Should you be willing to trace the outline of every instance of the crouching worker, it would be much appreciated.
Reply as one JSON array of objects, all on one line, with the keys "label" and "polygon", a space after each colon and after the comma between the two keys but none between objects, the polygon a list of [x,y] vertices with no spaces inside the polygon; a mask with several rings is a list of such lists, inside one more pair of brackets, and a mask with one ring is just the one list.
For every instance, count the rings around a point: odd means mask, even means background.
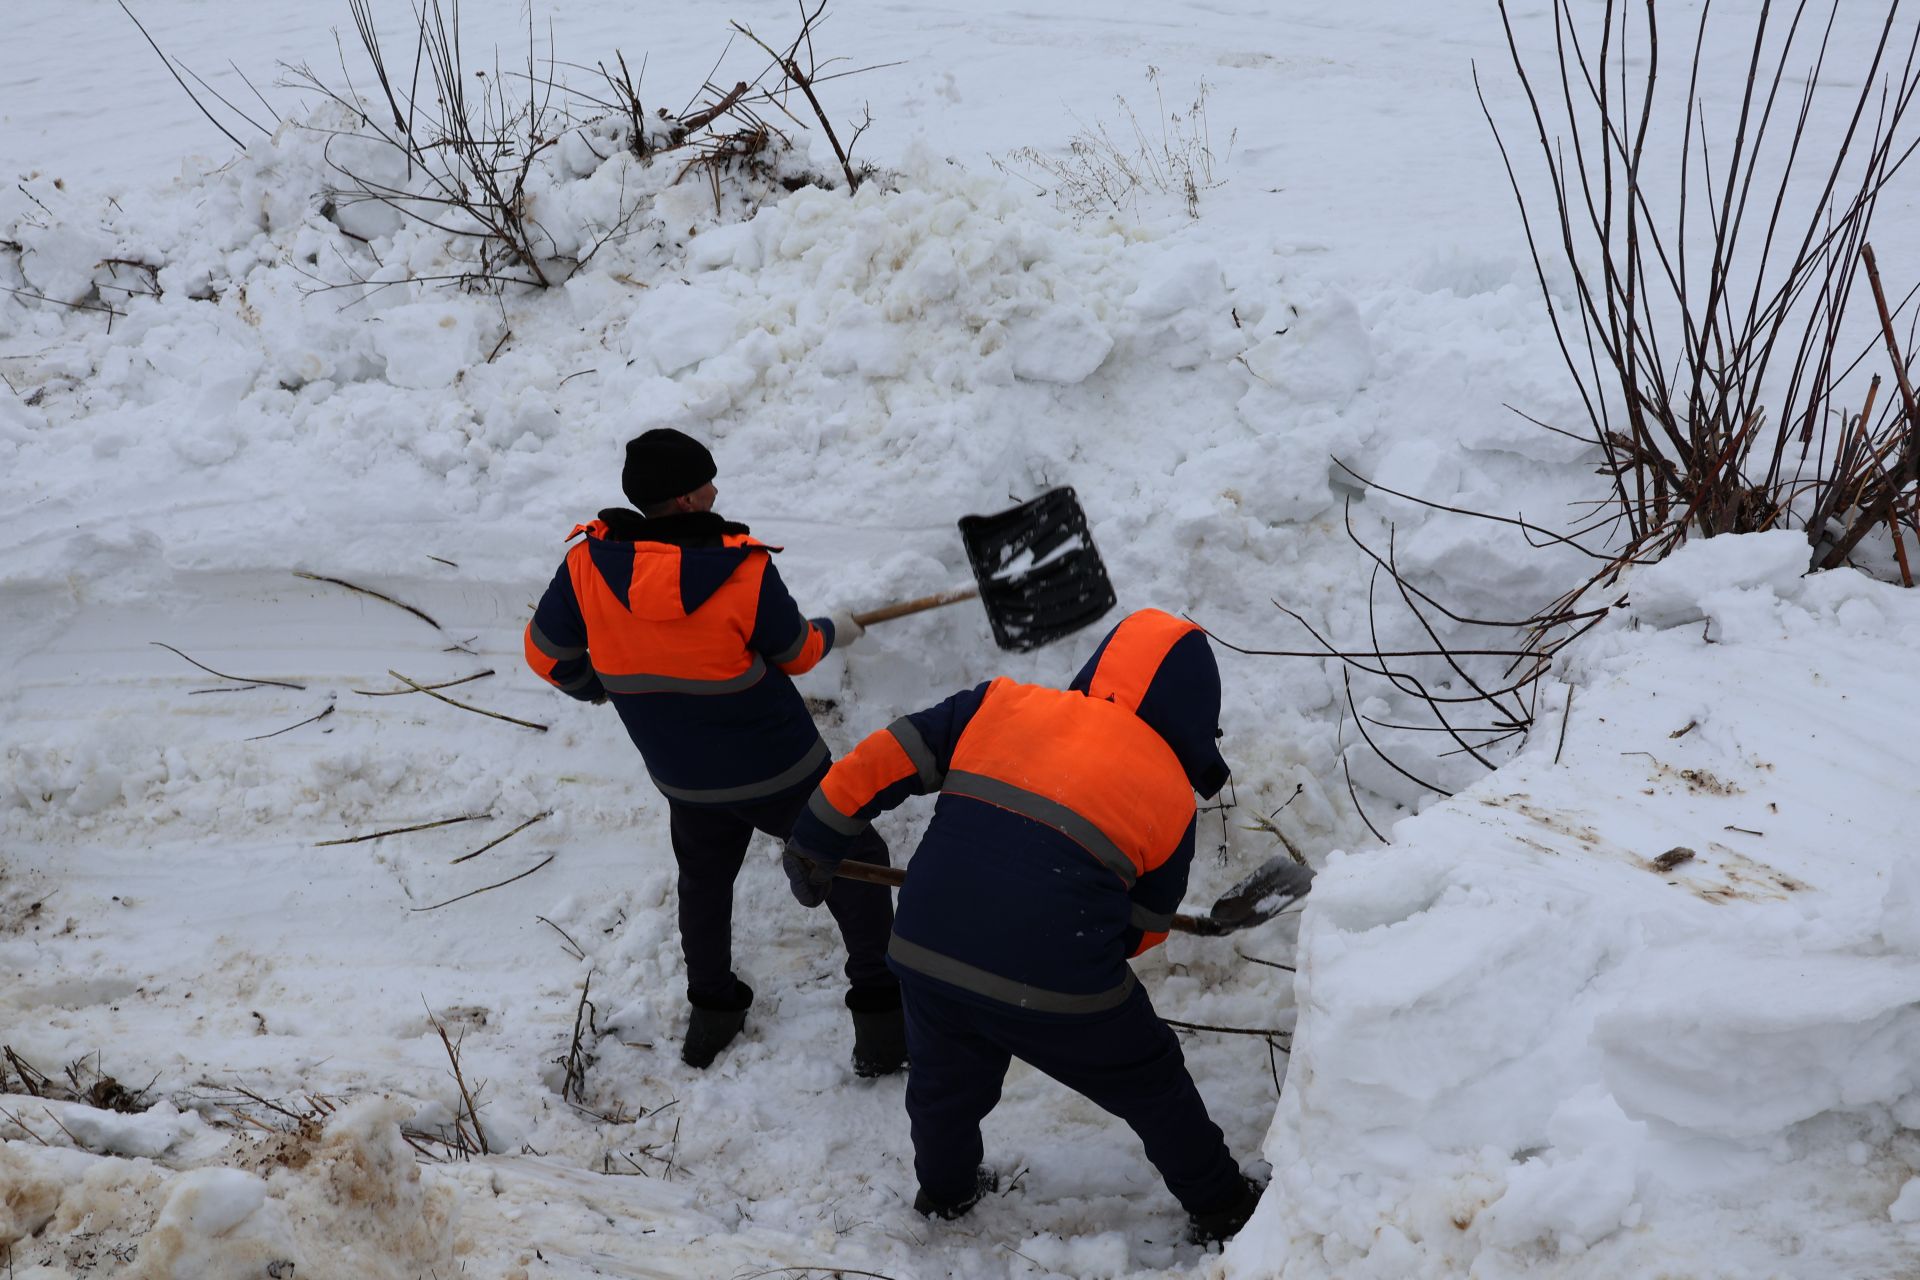
[{"label": "crouching worker", "polygon": [[958,1218],[998,1184],[983,1162],[981,1122],[997,1103],[1011,1058],[1018,1057],[1127,1122],[1190,1219],[1190,1238],[1203,1243],[1230,1238],[1248,1219],[1262,1191],[1237,1166],[1194,1085],[1174,1033],[1157,1015],[1126,960],[1162,942],[1186,888],[1195,842],[1196,791],[1211,798],[1228,777],[1216,743],[1221,694],[1218,671],[1204,631],[1158,610],[1143,610],[1121,622],[1065,691],[998,679],[906,716],[867,738],[826,774],[788,843],[785,864],[797,898],[805,905],[829,904],[855,886],[830,874],[859,848],[873,818],[915,794],[940,793],[902,889],[887,957],[902,986],[910,1070],[906,1094],[922,1215]]},{"label": "crouching worker", "polygon": [[[612,508],[568,536],[578,536],[525,629],[525,657],[536,673],[577,700],[612,703],[670,810],[670,838],[678,869],[678,916],[691,1009],[682,1060],[699,1069],[708,1066],[742,1029],[754,993],[732,970],[733,885],[756,829],[784,840],[832,759],[791,679],[863,631],[846,615],[810,620],[800,613],[772,561],[774,550],[714,512],[716,464],[707,448],[677,430],[656,428],[628,442],[621,486],[639,511]],[[905,1046],[898,986],[883,957],[893,912],[887,889],[863,884],[835,896],[831,909],[846,945],[847,1004],[855,1026],[854,1067],[863,1077],[895,1072],[905,1064]],[[839,846],[854,860],[886,865],[889,850],[875,832]]]}]

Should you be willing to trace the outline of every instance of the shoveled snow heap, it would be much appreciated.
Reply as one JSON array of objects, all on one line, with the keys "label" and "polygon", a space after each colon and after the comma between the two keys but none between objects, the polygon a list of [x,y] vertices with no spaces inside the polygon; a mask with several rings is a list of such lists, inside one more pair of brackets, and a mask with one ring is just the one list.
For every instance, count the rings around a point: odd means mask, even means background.
[{"label": "shoveled snow heap", "polygon": [[1909,1275],[1920,1250],[1920,869],[1920,789],[1910,781],[1920,709],[1920,596],[1843,571],[1804,579],[1805,539],[1779,533],[1695,543],[1629,580],[1630,609],[1584,643],[1563,674],[1574,702],[1544,718],[1568,728],[1538,735],[1516,762],[1396,828],[1390,848],[1333,858],[1317,881],[1300,941],[1299,1021],[1286,1094],[1265,1151],[1277,1174],[1253,1227],[1228,1252],[1229,1276],[1369,1277]]}]

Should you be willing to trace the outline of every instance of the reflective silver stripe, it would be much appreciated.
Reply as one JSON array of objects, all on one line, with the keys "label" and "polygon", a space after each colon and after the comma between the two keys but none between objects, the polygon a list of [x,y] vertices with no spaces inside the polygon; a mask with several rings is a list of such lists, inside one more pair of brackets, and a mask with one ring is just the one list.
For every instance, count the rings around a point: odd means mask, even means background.
[{"label": "reflective silver stripe", "polygon": [[562,692],[571,692],[586,687],[594,678],[594,674],[590,669],[575,678],[566,682],[552,681]]},{"label": "reflective silver stripe", "polygon": [[772,660],[776,665],[790,662],[797,658],[812,635],[812,622],[802,618],[803,625],[798,637],[788,649],[777,655],[773,656]]},{"label": "reflective silver stripe", "polygon": [[587,651],[586,646],[561,646],[549,639],[534,621],[528,624],[528,635],[535,647],[543,654],[557,661],[562,661],[583,656]]},{"label": "reflective silver stripe", "polygon": [[986,801],[1052,827],[1080,844],[1117,874],[1129,889],[1136,883],[1138,873],[1133,863],[1110,838],[1088,819],[1061,803],[994,778],[962,771],[948,773],[943,786],[944,791]]},{"label": "reflective silver stripe", "polygon": [[740,692],[752,687],[766,674],[766,662],[756,653],[749,668],[738,676],[715,680],[643,674],[620,675],[597,672],[603,685],[609,692],[636,694],[667,692],[701,695],[716,695]]},{"label": "reflective silver stripe", "polygon": [[868,824],[841,814],[832,805],[821,790],[816,789],[808,803],[808,811],[831,830],[843,835],[852,836],[857,835],[866,828]]},{"label": "reflective silver stripe", "polygon": [[1017,1007],[1051,1013],[1096,1013],[1115,1008],[1126,1000],[1138,982],[1130,968],[1121,983],[1106,991],[1088,994],[1070,994],[1038,988],[984,970],[904,940],[896,932],[889,942],[888,957],[916,972]]},{"label": "reflective silver stripe", "polygon": [[1143,905],[1136,903],[1132,907],[1129,923],[1133,927],[1145,932],[1166,933],[1171,931],[1173,917],[1172,913],[1161,914],[1152,912]]},{"label": "reflective silver stripe", "polygon": [[713,804],[735,803],[766,797],[786,790],[805,780],[830,754],[826,743],[817,740],[812,748],[794,766],[771,778],[758,782],[735,787],[704,790],[696,790],[674,787],[653,778],[656,788],[667,797],[692,803]]},{"label": "reflective silver stripe", "polygon": [[888,732],[892,734],[916,769],[926,792],[939,791],[945,780],[945,775],[938,770],[934,755],[918,728],[908,717],[902,716],[888,726]]}]

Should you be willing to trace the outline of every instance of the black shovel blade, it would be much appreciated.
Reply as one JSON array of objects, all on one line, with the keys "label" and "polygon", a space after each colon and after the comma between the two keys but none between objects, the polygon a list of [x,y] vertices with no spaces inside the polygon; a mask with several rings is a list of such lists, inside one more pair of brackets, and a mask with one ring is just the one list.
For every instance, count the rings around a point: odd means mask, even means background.
[{"label": "black shovel blade", "polygon": [[1219,933],[1235,932],[1265,922],[1285,910],[1309,892],[1314,874],[1311,869],[1283,855],[1274,858],[1237,883],[1217,900],[1203,920],[1216,927]]},{"label": "black shovel blade", "polygon": [[959,528],[998,647],[1014,651],[1029,651],[1077,631],[1100,619],[1116,602],[1115,593],[1088,531],[1087,521],[1072,487],[1060,487],[1004,512],[988,515],[970,515],[959,520]]}]

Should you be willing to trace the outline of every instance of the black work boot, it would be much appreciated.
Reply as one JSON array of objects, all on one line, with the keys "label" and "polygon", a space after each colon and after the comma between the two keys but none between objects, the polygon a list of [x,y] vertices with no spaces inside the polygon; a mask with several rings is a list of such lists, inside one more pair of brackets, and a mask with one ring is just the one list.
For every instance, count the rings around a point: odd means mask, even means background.
[{"label": "black work boot", "polygon": [[958,1219],[968,1213],[987,1194],[998,1190],[999,1182],[998,1175],[986,1166],[980,1166],[976,1171],[975,1185],[972,1192],[957,1202],[945,1202],[934,1199],[923,1188],[919,1191],[914,1202],[915,1211],[926,1217],[938,1217],[944,1220]]},{"label": "black work boot", "polygon": [[732,1042],[742,1028],[754,994],[751,988],[736,978],[732,995],[717,998],[688,995],[692,1007],[682,1057],[687,1065],[704,1070]]},{"label": "black work boot", "polygon": [[853,1067],[858,1077],[871,1078],[898,1072],[907,1064],[907,1053],[904,1018],[898,986],[850,989],[845,999],[854,1027]]},{"label": "black work boot", "polygon": [[1265,1189],[1264,1185],[1243,1174],[1240,1188],[1233,1198],[1217,1208],[1189,1214],[1188,1239],[1194,1244],[1207,1245],[1228,1241],[1244,1226],[1254,1212]]}]

